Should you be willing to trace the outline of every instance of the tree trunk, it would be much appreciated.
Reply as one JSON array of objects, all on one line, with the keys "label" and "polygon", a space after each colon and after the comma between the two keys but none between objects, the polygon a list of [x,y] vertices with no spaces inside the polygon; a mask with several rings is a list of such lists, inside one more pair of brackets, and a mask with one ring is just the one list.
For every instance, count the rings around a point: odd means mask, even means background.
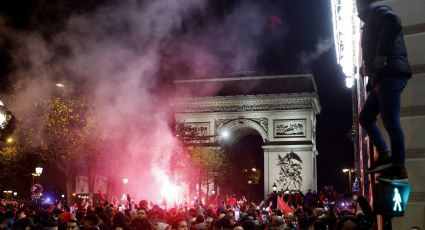
[{"label": "tree trunk", "polygon": [[200,202],[202,199],[202,171],[200,168],[199,177],[199,183],[198,194],[198,198]]},{"label": "tree trunk", "polygon": [[67,176],[66,183],[66,193],[68,206],[70,206],[72,201],[74,191],[75,179],[74,175],[69,175],[71,176]]},{"label": "tree trunk", "polygon": [[209,195],[209,185],[210,181],[208,177],[206,177],[206,196],[208,199]]}]

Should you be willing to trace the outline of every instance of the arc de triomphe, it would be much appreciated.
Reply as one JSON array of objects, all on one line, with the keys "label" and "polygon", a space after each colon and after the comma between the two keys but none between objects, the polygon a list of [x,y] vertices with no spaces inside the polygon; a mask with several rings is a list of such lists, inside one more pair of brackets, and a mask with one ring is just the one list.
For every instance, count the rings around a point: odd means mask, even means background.
[{"label": "arc de triomphe", "polygon": [[[210,137],[219,137],[207,139],[208,144],[219,146],[229,146],[239,141],[244,137],[251,134],[259,134],[263,140],[264,162],[264,194],[270,194],[273,184],[277,185],[279,190],[300,190],[304,192],[308,189],[317,190],[316,158],[318,153],[316,149],[316,115],[321,111],[313,76],[309,74],[302,74],[298,75],[264,76],[237,77],[194,80],[185,80],[175,81],[177,92],[193,91],[189,94],[196,96],[184,97],[173,100],[172,105],[175,111],[175,122],[198,130],[199,135]],[[212,88],[216,89],[214,93],[208,90]],[[225,132],[227,137],[222,137]]]}]

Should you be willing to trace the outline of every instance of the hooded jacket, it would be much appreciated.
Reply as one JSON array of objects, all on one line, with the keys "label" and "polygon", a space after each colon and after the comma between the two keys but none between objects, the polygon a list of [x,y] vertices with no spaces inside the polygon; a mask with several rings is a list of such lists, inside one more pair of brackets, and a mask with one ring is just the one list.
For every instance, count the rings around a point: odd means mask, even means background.
[{"label": "hooded jacket", "polygon": [[[364,64],[371,74],[371,79],[373,83],[377,83],[381,79],[389,77],[411,77],[412,75],[411,69],[407,57],[407,53],[402,32],[402,27],[400,18],[395,14],[389,6],[378,5],[374,3],[369,5],[365,11],[359,13],[359,18],[364,22],[361,45]],[[386,57],[386,63],[383,68],[377,69],[374,66],[374,60],[377,55],[380,55]]]}]

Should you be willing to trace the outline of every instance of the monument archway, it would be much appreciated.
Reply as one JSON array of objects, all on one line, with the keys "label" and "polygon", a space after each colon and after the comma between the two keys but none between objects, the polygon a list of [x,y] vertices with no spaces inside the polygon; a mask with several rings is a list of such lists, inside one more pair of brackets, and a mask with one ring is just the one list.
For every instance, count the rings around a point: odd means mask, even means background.
[{"label": "monument archway", "polygon": [[[232,149],[249,136],[256,136],[261,138],[262,162],[261,178],[263,190],[263,196],[272,192],[272,186],[276,185],[278,190],[300,190],[305,192],[309,189],[317,190],[316,158],[318,153],[316,149],[316,116],[320,111],[320,107],[313,77],[310,73],[302,75],[266,76],[175,81],[177,91],[198,89],[201,95],[175,99],[172,103],[175,113],[176,123],[182,124],[186,127],[197,130],[197,135],[207,137],[203,143],[209,146]],[[202,95],[203,87],[209,87],[219,84],[222,90],[213,95]],[[250,89],[245,91],[240,89],[243,84],[250,85]],[[241,162],[247,159],[241,158]]]}]

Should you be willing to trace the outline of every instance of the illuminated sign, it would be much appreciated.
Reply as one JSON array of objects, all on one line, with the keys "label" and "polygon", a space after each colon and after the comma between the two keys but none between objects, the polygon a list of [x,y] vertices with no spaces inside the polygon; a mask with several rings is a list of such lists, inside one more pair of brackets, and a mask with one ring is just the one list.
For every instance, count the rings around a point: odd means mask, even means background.
[{"label": "illuminated sign", "polygon": [[393,182],[385,182],[381,181],[374,185],[374,210],[379,214],[390,216],[403,216],[407,204],[411,189],[409,183]]},{"label": "illuminated sign", "polygon": [[401,201],[401,196],[397,188],[394,188],[394,194],[393,199],[392,199],[394,204],[393,211],[397,211],[401,212],[403,209],[402,210],[401,205],[402,199]]},{"label": "illuminated sign", "polygon": [[356,6],[355,0],[331,0],[332,12],[334,38],[337,62],[341,66],[342,70],[346,77],[346,83],[347,87],[352,87],[356,75],[359,58],[360,40],[360,21],[357,17]]}]

